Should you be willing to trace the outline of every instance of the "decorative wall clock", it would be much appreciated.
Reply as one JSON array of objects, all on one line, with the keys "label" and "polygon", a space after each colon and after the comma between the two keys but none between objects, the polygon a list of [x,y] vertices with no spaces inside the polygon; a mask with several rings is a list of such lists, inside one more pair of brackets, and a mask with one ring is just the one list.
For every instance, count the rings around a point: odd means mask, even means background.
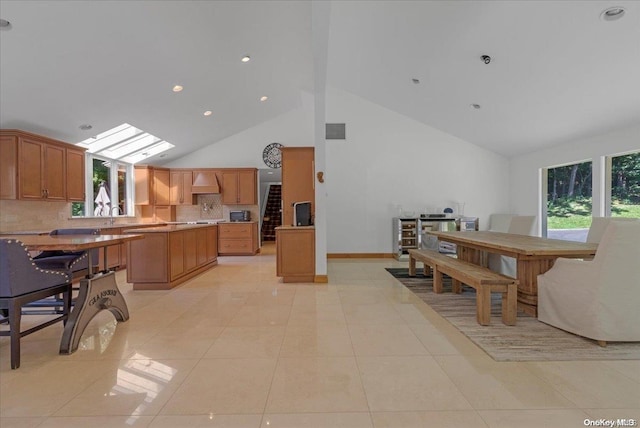
[{"label": "decorative wall clock", "polygon": [[265,164],[271,168],[281,168],[281,156],[282,156],[280,148],[284,145],[277,143],[270,143],[264,148],[263,153],[263,160]]}]

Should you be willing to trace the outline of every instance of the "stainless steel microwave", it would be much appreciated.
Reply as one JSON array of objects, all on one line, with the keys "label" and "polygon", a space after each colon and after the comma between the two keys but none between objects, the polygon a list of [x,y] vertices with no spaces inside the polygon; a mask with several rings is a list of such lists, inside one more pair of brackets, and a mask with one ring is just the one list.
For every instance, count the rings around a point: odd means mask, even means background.
[{"label": "stainless steel microwave", "polygon": [[248,210],[238,210],[236,211],[230,211],[230,221],[233,222],[250,221],[250,211]]}]

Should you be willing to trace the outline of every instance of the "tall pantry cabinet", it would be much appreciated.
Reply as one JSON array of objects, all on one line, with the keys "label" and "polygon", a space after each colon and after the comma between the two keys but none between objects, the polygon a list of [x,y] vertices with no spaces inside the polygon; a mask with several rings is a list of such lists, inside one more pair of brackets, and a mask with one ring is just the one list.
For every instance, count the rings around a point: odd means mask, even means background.
[{"label": "tall pantry cabinet", "polygon": [[309,147],[281,147],[282,157],[282,226],[276,228],[276,249],[277,253],[276,266],[277,276],[282,277],[284,282],[314,282],[315,274],[315,226],[298,227],[293,225],[293,203],[307,201],[311,202],[311,210],[312,220],[315,216],[315,196],[314,147]]},{"label": "tall pantry cabinet", "polygon": [[283,206],[282,221],[282,226],[289,226],[293,225],[293,203],[298,202],[310,201],[312,218],[314,217],[315,209],[314,162],[314,147],[281,147],[282,157],[282,202]]}]

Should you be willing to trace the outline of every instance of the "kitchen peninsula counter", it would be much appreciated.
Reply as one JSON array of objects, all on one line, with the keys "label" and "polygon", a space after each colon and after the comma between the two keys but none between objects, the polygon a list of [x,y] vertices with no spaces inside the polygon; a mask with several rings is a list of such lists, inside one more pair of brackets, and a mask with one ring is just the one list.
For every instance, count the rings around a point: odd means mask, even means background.
[{"label": "kitchen peninsula counter", "polygon": [[125,233],[141,234],[145,236],[144,240],[133,241],[128,244],[129,259],[127,269],[127,281],[133,284],[133,290],[163,290],[170,289],[195,276],[217,265],[218,247],[218,226],[214,224],[170,224],[161,226],[138,229],[127,229]]}]

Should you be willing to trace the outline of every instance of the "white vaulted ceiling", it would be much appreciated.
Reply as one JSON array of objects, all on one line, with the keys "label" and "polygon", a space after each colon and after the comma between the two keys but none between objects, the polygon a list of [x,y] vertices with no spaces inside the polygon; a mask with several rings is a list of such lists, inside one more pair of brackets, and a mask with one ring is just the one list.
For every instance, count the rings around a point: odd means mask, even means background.
[{"label": "white vaulted ceiling", "polygon": [[[0,32],[0,127],[24,129],[74,143],[123,123],[129,123],[177,145],[161,162],[169,161],[300,107],[303,93],[314,93],[312,34],[312,9],[310,1],[232,1],[0,1],[0,18],[11,21],[13,29]],[[640,3],[635,1],[410,1],[332,1],[328,37],[327,83],[507,157],[574,139],[640,123]],[[615,22],[602,21],[599,13],[611,6],[625,6],[626,16]],[[176,83],[185,86],[181,94],[170,91]],[[78,129],[85,122],[94,126],[90,132]],[[492,63],[485,65],[479,56],[491,55]],[[244,54],[252,56],[249,64],[239,61]],[[212,110],[212,117],[203,117],[204,110]],[[257,100],[263,95],[270,97],[265,103]]]},{"label": "white vaulted ceiling", "polygon": [[[0,5],[0,18],[11,21],[13,29],[0,32],[1,127],[23,129],[71,142],[78,142],[126,122],[176,145],[162,161],[168,161],[268,120],[301,105],[301,91],[312,92],[313,73],[311,49],[310,2],[139,1],[2,1]],[[171,91],[176,83],[185,87],[179,94]],[[91,123],[92,131],[81,131],[78,126]],[[240,59],[248,53],[252,61],[243,64]],[[207,109],[213,112],[208,118],[202,115]],[[269,97],[267,102],[258,101],[264,95]]]}]

